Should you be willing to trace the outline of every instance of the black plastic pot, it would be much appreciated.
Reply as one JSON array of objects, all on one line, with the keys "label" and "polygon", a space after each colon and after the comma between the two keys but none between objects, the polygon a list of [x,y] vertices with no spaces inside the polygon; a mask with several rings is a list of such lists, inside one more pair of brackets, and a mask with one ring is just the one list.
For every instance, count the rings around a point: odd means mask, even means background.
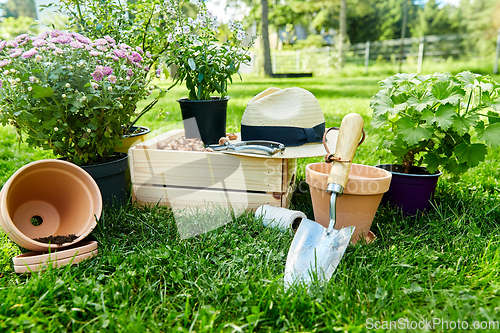
[{"label": "black plastic pot", "polygon": [[443,173],[439,171],[434,174],[429,174],[425,168],[413,166],[409,174],[397,172],[402,166],[390,164],[376,165],[376,167],[386,170],[392,173],[392,178],[390,188],[384,195],[382,199],[382,204],[390,204],[394,206],[400,207],[405,215],[415,215],[419,211],[423,211],[431,207],[431,200],[434,194],[438,179]]},{"label": "black plastic pot", "polygon": [[177,100],[180,104],[181,111],[183,120],[186,138],[201,138],[205,145],[218,144],[220,138],[226,136],[227,103],[230,97],[226,97],[222,99],[213,97],[211,100],[189,100],[184,98]]},{"label": "black plastic pot", "polygon": [[89,173],[96,182],[101,192],[103,205],[119,207],[123,205],[127,202],[128,194],[128,190],[126,176],[126,172],[128,165],[128,154],[122,153],[116,153],[119,154],[119,158],[110,162],[100,164],[85,166],[80,166]]}]

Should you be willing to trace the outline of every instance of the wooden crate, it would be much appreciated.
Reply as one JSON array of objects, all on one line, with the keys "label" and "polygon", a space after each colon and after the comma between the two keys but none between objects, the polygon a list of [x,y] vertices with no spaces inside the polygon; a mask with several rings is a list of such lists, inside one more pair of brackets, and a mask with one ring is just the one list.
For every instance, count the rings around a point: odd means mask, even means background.
[{"label": "wooden crate", "polygon": [[218,152],[199,152],[164,150],[157,149],[158,142],[165,140],[169,141],[184,136],[184,130],[173,130],[143,142],[129,150],[129,162],[133,191],[133,199],[142,204],[150,203],[169,206],[175,209],[184,208],[206,207],[211,204],[224,207],[228,206],[254,210],[264,204],[283,207],[288,207],[293,192],[296,173],[296,159],[267,158],[243,156]]}]

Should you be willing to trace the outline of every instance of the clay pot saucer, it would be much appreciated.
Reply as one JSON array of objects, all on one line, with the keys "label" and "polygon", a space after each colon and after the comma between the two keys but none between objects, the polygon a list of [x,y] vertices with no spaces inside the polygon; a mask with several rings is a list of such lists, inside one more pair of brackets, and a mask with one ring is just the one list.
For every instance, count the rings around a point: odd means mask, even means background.
[{"label": "clay pot saucer", "polygon": [[96,241],[85,241],[87,242],[82,242],[63,249],[53,251],[49,253],[45,252],[33,251],[19,255],[13,258],[15,273],[28,273],[37,271],[40,269],[44,269],[50,264],[54,267],[59,267],[70,263],[73,265],[78,263],[90,257],[97,255],[98,251],[98,245]]}]

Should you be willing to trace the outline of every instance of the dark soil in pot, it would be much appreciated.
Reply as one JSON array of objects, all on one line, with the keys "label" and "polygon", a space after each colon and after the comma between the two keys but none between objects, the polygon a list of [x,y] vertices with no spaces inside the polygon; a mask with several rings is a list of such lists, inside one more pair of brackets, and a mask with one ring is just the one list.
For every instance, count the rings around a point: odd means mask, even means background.
[{"label": "dark soil in pot", "polygon": [[51,236],[33,239],[36,241],[47,244],[55,244],[61,246],[64,244],[68,243],[72,243],[73,241],[79,237],[80,236],[78,236],[74,234],[69,234],[71,235],[61,236]]}]

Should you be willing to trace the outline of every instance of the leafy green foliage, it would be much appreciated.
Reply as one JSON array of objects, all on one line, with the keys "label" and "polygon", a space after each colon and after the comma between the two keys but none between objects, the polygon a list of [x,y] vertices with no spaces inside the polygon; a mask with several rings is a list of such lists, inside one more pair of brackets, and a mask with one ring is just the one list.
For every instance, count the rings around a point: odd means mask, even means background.
[{"label": "leafy green foliage", "polygon": [[373,111],[373,127],[382,129],[385,135],[380,146],[391,151],[408,172],[413,165],[425,164],[431,173],[441,168],[453,174],[458,174],[478,165],[486,157],[487,147],[496,147],[500,145],[500,131],[499,112],[496,107],[500,96],[500,85],[488,76],[483,76],[466,71],[455,75],[437,73],[433,75],[419,76],[408,74],[397,74],[379,82],[381,90],[372,97],[370,104]]},{"label": "leafy green foliage", "polygon": [[[52,150],[54,154],[80,165],[88,165],[103,162],[110,158],[122,136],[128,134],[129,127],[135,122],[137,102],[147,98],[154,87],[148,86],[151,80],[150,70],[143,62],[150,57],[140,49],[134,50],[126,44],[117,44],[109,35],[94,41],[80,34],[57,30],[53,30],[32,38],[26,34],[20,35],[13,40],[0,42],[0,123],[14,125],[20,136],[25,135],[26,141],[30,146]],[[155,98],[145,110],[157,101]]]}]

